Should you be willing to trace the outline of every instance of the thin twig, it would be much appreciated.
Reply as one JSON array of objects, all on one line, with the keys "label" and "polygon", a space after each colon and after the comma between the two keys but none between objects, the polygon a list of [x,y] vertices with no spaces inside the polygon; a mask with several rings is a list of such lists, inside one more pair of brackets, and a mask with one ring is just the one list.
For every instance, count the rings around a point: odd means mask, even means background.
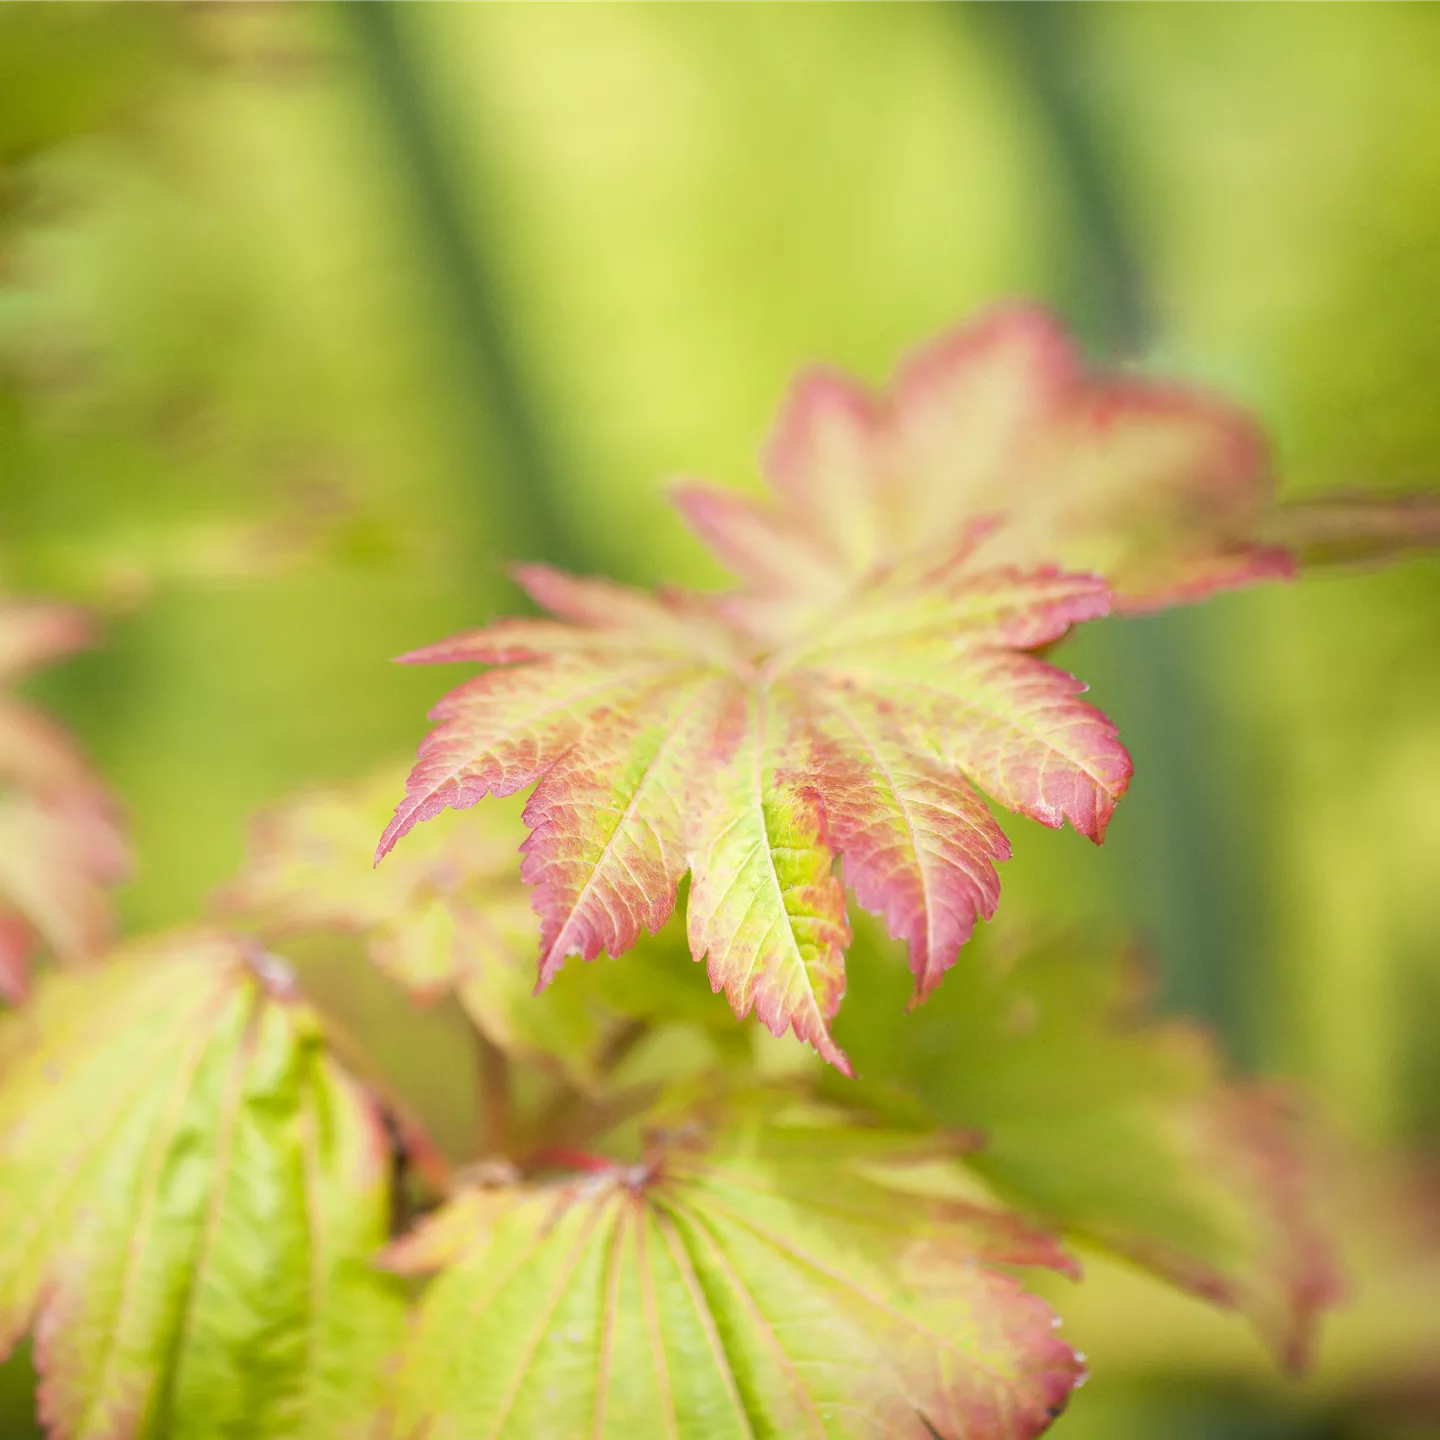
[{"label": "thin twig", "polygon": [[473,1027],[477,1064],[477,1115],[478,1129],[476,1155],[485,1158],[507,1156],[512,1139],[512,1105],[510,1063],[504,1052],[477,1027]]},{"label": "thin twig", "polygon": [[523,547],[528,557],[583,569],[576,538],[563,519],[556,477],[517,354],[500,280],[495,276],[489,227],[478,218],[475,194],[460,181],[459,165],[434,114],[425,79],[419,72],[405,33],[418,9],[385,0],[349,0],[339,8],[369,74],[379,111],[391,131],[395,155],[410,184],[415,211],[432,260],[430,270],[437,284],[437,312],[451,321],[459,367],[456,386],[465,416],[474,415],[478,397],[492,424],[472,426],[476,473],[484,487],[487,512],[497,510],[515,533],[509,536],[511,552]]},{"label": "thin twig", "polygon": [[[634,1112],[653,1095],[653,1086],[639,1086],[599,1098],[567,1085],[545,1108],[527,1128],[524,1145],[517,1145],[517,1151],[524,1155],[561,1146],[574,1146],[602,1133]],[[617,1026],[603,1045],[596,1063],[600,1076],[608,1076],[651,1030],[649,1022],[628,1018]]]}]

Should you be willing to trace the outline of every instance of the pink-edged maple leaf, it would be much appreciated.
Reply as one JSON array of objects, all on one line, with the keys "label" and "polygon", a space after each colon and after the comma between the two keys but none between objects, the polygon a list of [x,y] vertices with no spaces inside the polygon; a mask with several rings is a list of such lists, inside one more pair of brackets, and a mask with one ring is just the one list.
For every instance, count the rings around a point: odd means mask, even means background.
[{"label": "pink-edged maple leaf", "polygon": [[1001,307],[926,346],[903,362],[887,391],[877,396],[839,373],[816,369],[801,376],[788,398],[764,458],[774,497],[766,503],[694,483],[678,487],[677,502],[692,527],[744,582],[744,605],[779,630],[849,589],[858,578],[903,556],[942,551],[977,515],[1002,511],[1009,521],[984,546],[994,562],[1096,572],[1109,580],[1119,610],[1144,611],[1294,570],[1288,550],[1255,538],[1273,507],[1273,488],[1264,438],[1250,417],[1226,402],[1161,381],[1091,373],[1059,322],[1037,307]]},{"label": "pink-edged maple leaf", "polygon": [[1082,1359],[1056,1334],[1057,1316],[1013,1275],[1015,1267],[1046,1267],[1074,1276],[1077,1267],[1054,1240],[999,1206],[903,1188],[885,1173],[947,1163],[942,1140],[845,1125],[842,1115],[786,1116],[782,1104],[651,1134],[638,1165],[583,1156],[584,1170],[552,1181],[465,1190],[386,1252],[387,1265],[404,1275],[436,1275],[421,1303],[398,1373],[390,1436],[483,1434],[499,1440],[542,1434],[656,1440],[685,1436],[804,1436],[827,1440],[1025,1440],[1048,1431],[1083,1377]]},{"label": "pink-edged maple leaf", "polygon": [[[0,689],[0,996],[17,1003],[27,992],[29,955],[40,944],[62,960],[78,960],[100,953],[110,940],[113,928],[109,889],[128,870],[128,852],[115,801],[64,731],[41,713]],[[68,607],[0,598],[0,688],[43,664],[91,643],[84,615]]]},{"label": "pink-edged maple leaf", "polygon": [[1066,820],[1098,842],[1130,775],[1130,761],[1108,719],[1079,699],[1080,683],[1029,653],[1110,608],[1109,590],[1100,578],[1043,567],[1028,572],[980,559],[994,525],[971,524],[946,551],[877,571],[780,640],[722,599],[641,591],[526,566],[517,578],[558,620],[507,620],[401,658],[411,663],[473,660],[494,667],[446,696],[379,851],[380,856],[421,819],[532,785],[523,871],[542,921],[540,985],[545,986],[568,955],[620,954],[670,917],[682,876],[691,873],[687,920],[691,951],[740,1016],[753,1010],[776,1035],[790,1029],[843,1071],[849,1064],[828,1031],[844,992],[843,952],[850,938],[837,857],[861,904],[883,913],[893,933],[909,941],[916,998],[927,996],[999,893],[994,866],[1009,846],[975,787],[1006,807],[1057,827]]},{"label": "pink-edged maple leaf", "polygon": [[875,395],[838,372],[816,368],[796,381],[763,460],[774,495],[766,502],[696,483],[678,486],[675,500],[693,528],[744,584],[733,604],[779,633],[848,591],[858,579],[903,557],[944,550],[976,515],[1003,511],[1010,521],[986,543],[988,558],[1029,567],[1052,565],[1106,576],[1120,612],[1138,613],[1201,599],[1226,589],[1293,574],[1298,565],[1355,557],[1380,558],[1440,544],[1440,497],[1346,494],[1279,503],[1264,436],[1250,415],[1220,398],[1168,382],[1091,370],[1056,318],[1033,306],[1010,304],[957,328],[905,359],[886,391]]}]

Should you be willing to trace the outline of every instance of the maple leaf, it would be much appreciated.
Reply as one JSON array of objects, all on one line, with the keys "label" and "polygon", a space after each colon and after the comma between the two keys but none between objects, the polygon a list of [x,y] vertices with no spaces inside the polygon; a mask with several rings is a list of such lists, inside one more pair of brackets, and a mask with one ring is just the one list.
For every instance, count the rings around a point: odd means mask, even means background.
[{"label": "maple leaf", "polygon": [[720,602],[673,592],[656,596],[531,565],[517,572],[522,585],[560,620],[511,619],[401,658],[411,663],[473,660],[495,667],[444,698],[376,859],[421,820],[538,782],[523,815],[531,830],[522,871],[541,919],[540,987],[547,985],[568,955],[620,954],[667,921],[688,869],[688,943],[738,1016],[753,1011],[777,1036],[790,1029],[843,1071],[849,1065],[828,1031],[844,991],[843,952],[850,935],[836,857],[862,904],[883,912],[894,933],[908,939],[917,1000],[931,992],[980,917],[993,913],[1007,841],[974,789],[1053,827],[1068,821],[1098,842],[1130,775],[1130,760],[1105,716],[1078,700],[1078,681],[1027,653],[1110,608],[1107,588],[1093,576],[979,565],[974,552],[991,527],[973,525],[943,557],[873,575],[821,618],[779,643],[748,628]]},{"label": "maple leaf", "polygon": [[1220,398],[1165,381],[1092,371],[1057,319],[1033,306],[1010,304],[953,330],[906,359],[886,391],[876,396],[835,370],[815,369],[801,376],[790,393],[764,459],[774,498],[768,503],[695,483],[677,487],[676,502],[698,535],[745,584],[735,603],[756,623],[780,634],[848,592],[859,579],[902,558],[943,551],[977,515],[1003,512],[1010,522],[985,543],[990,561],[1098,572],[1110,582],[1118,612],[1139,613],[1204,598],[1221,590],[1293,574],[1297,565],[1361,554],[1375,559],[1440,544],[1440,497],[1340,493],[1280,504],[1263,435],[1249,414]]},{"label": "maple leaf", "polygon": [[[1199,1026],[1179,1019],[1145,1019],[1141,964],[1135,952],[1074,938],[1010,946],[960,995],[947,995],[888,1038],[874,1020],[853,1038],[862,1064],[892,1076],[943,1122],[975,1128],[984,1141],[966,1163],[1021,1207],[1214,1303],[1242,1311],[1290,1370],[1305,1367],[1319,1315],[1342,1298],[1331,1247],[1312,1210],[1311,1163],[1296,1098],[1274,1085],[1229,1082],[1211,1037]],[[883,988],[889,972],[876,963],[872,981]]]},{"label": "maple leaf", "polygon": [[[110,940],[113,926],[108,889],[128,871],[128,852],[115,801],[62,730],[33,707],[0,692],[0,995],[14,1003],[23,999],[28,987],[28,959],[38,943],[64,961],[79,960],[99,954]],[[83,615],[67,607],[0,598],[0,687],[14,681],[40,665],[90,643],[90,633]]]},{"label": "maple leaf", "polygon": [[405,770],[397,766],[350,785],[312,788],[259,815],[252,825],[248,859],[240,875],[216,896],[220,912],[230,921],[252,921],[269,941],[327,929],[361,936],[371,961],[423,1003],[452,990],[478,1028],[503,1051],[535,1062],[558,1061],[577,1082],[593,1084],[596,1053],[605,1033],[604,1018],[586,994],[561,986],[536,999],[532,992],[538,925],[518,873],[517,851],[524,834],[518,815],[500,805],[463,825],[442,818],[378,874],[373,867],[373,837],[388,815]]},{"label": "maple leaf", "polygon": [[1054,1314],[1001,1267],[1036,1265],[1074,1269],[1055,1243],[1002,1210],[897,1191],[870,1169],[916,1152],[917,1140],[775,1113],[774,1107],[712,1127],[685,1126],[655,1139],[639,1165],[598,1162],[591,1173],[558,1181],[467,1192],[390,1250],[390,1264],[404,1273],[442,1272],[426,1293],[399,1379],[394,1435],[530,1436],[538,1433],[636,1437],[725,1434],[940,1440],[1020,1440],[1046,1430],[1083,1374],[1076,1355],[1056,1337]]},{"label": "maple leaf", "polygon": [[1049,565],[1106,576],[1120,610],[1148,610],[1294,570],[1289,551],[1254,538],[1274,504],[1264,437],[1248,415],[1222,401],[1163,382],[1090,373],[1060,323],[1038,308],[1009,305],[943,336],[904,361],[886,393],[875,396],[838,372],[814,369],[796,381],[764,457],[775,498],[768,504],[693,483],[679,487],[676,500],[691,526],[745,583],[748,607],[778,629],[847,591],[858,578],[907,556],[941,552],[977,515],[1004,512],[1009,523],[985,542],[992,560],[1032,568]]},{"label": "maple leaf", "polygon": [[316,1440],[369,1435],[381,1363],[398,1341],[405,1308],[395,1283],[367,1263],[387,1237],[391,1153],[378,1116],[364,1094],[324,1055],[314,1017],[296,998],[281,964],[221,935],[190,932],[138,947],[92,973],[47,975],[26,1007],[0,1024],[0,1356],[33,1324],[41,1417],[56,1440],[118,1440],[161,1434],[181,1440],[231,1433]]}]

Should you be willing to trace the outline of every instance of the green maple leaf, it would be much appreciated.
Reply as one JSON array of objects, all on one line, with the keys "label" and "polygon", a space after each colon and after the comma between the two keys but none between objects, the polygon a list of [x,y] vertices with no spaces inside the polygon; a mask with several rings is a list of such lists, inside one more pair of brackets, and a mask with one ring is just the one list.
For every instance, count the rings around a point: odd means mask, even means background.
[{"label": "green maple leaf", "polygon": [[759,1114],[657,1136],[638,1165],[596,1163],[590,1173],[554,1182],[467,1192],[392,1250],[391,1264],[408,1273],[442,1270],[426,1295],[402,1371],[393,1433],[409,1437],[575,1435],[602,1437],[754,1436],[885,1437],[889,1440],[1018,1440],[1046,1430],[1083,1374],[1074,1353],[1055,1335],[1055,1316],[1006,1271],[1013,1265],[1071,1266],[1053,1242],[1007,1213],[964,1201],[928,1199],[892,1189],[872,1170],[938,1150],[936,1143],[851,1128],[824,1118]]},{"label": "green maple leaf", "polygon": [[480,1030],[503,1051],[530,1062],[560,1064],[582,1085],[594,1082],[594,1059],[606,1033],[606,1017],[587,995],[572,987],[558,987],[537,998],[533,993],[538,924],[518,874],[517,852],[524,833],[516,815],[499,806],[465,825],[442,816],[392,865],[376,873],[372,858],[374,833],[385,822],[404,772],[398,768],[349,785],[311,788],[267,811],[254,821],[246,867],[217,897],[222,915],[253,922],[270,941],[324,929],[359,935],[372,962],[422,1002],[452,991]]},{"label": "green maple leaf", "polygon": [[68,1440],[170,1440],[238,1433],[311,1440],[368,1435],[383,1362],[397,1342],[405,1308],[393,1282],[369,1264],[387,1237],[391,1148],[367,1097],[324,1056],[314,1019],[292,994],[279,963],[222,936],[196,932],[138,948],[91,974],[48,976],[26,1008],[0,1022],[0,1351],[35,1326],[40,1414],[53,1435]]},{"label": "green maple leaf", "polygon": [[[128,871],[128,849],[114,800],[63,730],[34,708],[0,692],[0,996],[18,1003],[28,989],[28,961],[32,950],[41,945],[62,961],[82,960],[101,952],[110,940],[114,923],[108,890]],[[0,598],[0,685],[6,685],[45,663],[90,643],[89,627],[81,613],[67,607]]]},{"label": "green maple leaf", "polygon": [[1242,1311],[1289,1369],[1306,1365],[1318,1316],[1342,1297],[1331,1246],[1315,1215],[1305,1129],[1293,1098],[1276,1085],[1230,1082],[1208,1032],[1191,1022],[1143,1015],[1140,962],[1134,953],[1073,939],[1010,947],[960,994],[947,994],[892,1036],[873,1023],[853,1036],[858,1060],[921,1096],[931,1118],[975,1129],[980,1144],[966,1162],[1013,1203],[1214,1303]]}]

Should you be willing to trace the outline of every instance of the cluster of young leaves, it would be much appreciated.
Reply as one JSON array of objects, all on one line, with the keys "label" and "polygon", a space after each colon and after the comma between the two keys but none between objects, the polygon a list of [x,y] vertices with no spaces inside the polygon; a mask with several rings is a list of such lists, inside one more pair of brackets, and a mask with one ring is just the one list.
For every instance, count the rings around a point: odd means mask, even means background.
[{"label": "cluster of young leaves", "polygon": [[[527,565],[516,578],[555,619],[509,619],[401,657],[407,663],[479,662],[493,667],[444,698],[376,858],[420,821],[534,784],[523,872],[542,922],[539,981],[547,985],[568,955],[620,954],[667,921],[688,871],[688,943],[739,1016],[753,1010],[776,1035],[790,1029],[845,1073],[851,1066],[829,1030],[845,989],[843,953],[850,939],[842,881],[908,945],[916,1002],[932,993],[980,918],[993,914],[1007,840],[976,789],[1001,806],[1058,828],[1066,820],[1098,843],[1132,773],[1112,723],[1078,698],[1083,685],[1037,656],[1075,625],[1112,611],[1141,612],[1295,571],[1295,555],[1282,541],[1293,513],[1276,504],[1262,437],[1243,412],[1171,386],[1088,374],[1059,326],[1038,311],[1014,308],[957,331],[905,363],[887,395],[875,397],[831,372],[804,377],[788,399],[765,461],[775,494],[768,503],[689,483],[675,492],[680,511],[740,584],[719,597],[668,590],[655,595]],[[1391,528],[1372,524],[1370,554],[1417,532],[1394,505],[1379,506]]]},{"label": "cluster of young leaves", "polygon": [[90,628],[81,613],[67,607],[0,596],[0,997],[17,1004],[27,992],[30,955],[39,946],[63,961],[83,960],[102,952],[113,936],[109,888],[128,871],[128,849],[116,802],[65,732],[33,707],[8,692],[8,686],[41,665],[91,643]]},{"label": "cluster of young leaves", "polygon": [[404,1290],[377,1262],[390,1229],[394,1153],[375,1105],[326,1053],[318,1024],[279,957],[220,931],[190,931],[134,947],[93,972],[47,975],[28,1004],[0,1024],[0,1354],[34,1326],[41,1417],[52,1435],[72,1440],[215,1434],[218,1427],[271,1436],[578,1433],[897,1435],[1022,1439],[1046,1429],[1083,1373],[1049,1309],[1009,1273],[1017,1265],[1075,1269],[1053,1240],[987,1199],[910,1193],[895,1178],[921,1162],[948,1166],[960,1147],[951,1135],[859,1127],[840,1110],[816,1112],[785,1091],[671,1099],[638,1157],[559,1154],[539,1162],[569,1173],[508,1178],[502,1166],[388,1249],[388,1269],[407,1275],[441,1269],[406,1339]]},{"label": "cluster of young leaves", "polygon": [[[1006,842],[976,787],[1007,808],[1100,839],[1130,770],[1114,729],[1039,653],[1084,619],[1167,604],[1292,571],[1297,554],[1369,559],[1424,540],[1430,502],[1275,504],[1260,443],[1242,415],[1175,389],[1088,377],[1051,321],[1024,310],[1000,314],[931,348],[878,400],[827,374],[801,382],[768,455],[776,495],[768,505],[689,485],[680,508],[740,579],[725,595],[647,594],[529,566],[522,581],[557,618],[509,620],[409,657],[494,666],[447,698],[381,848],[432,818],[377,875],[367,855],[392,779],[304,795],[260,819],[249,866],[220,899],[231,932],[200,929],[132,947],[93,972],[48,974],[26,1006],[0,1018],[0,1354],[33,1328],[42,1419],[61,1440],[251,1433],[303,1437],[655,1433],[1022,1440],[1046,1430],[1084,1373],[1050,1310],[1011,1273],[1032,1265],[1077,1274],[1057,1235],[1105,1248],[1249,1317],[1288,1363],[1301,1364],[1315,1316],[1339,1294],[1327,1247],[1307,1214],[1301,1134],[1277,1093],[1229,1084],[1203,1038],[1124,1014],[1126,968],[1081,942],[1030,947],[912,1016],[841,1028],[868,1079],[756,1087],[744,1061],[696,1080],[695,1056],[651,1066],[643,1083],[615,1068],[619,1047],[692,1013],[672,972],[632,961],[528,997],[534,951],[546,989],[568,954],[621,953],[666,924],[688,871],[687,947],[739,1013],[800,1036],[842,1072],[852,1067],[832,1034],[851,934],[841,877],[909,951],[912,1002],[931,996],[979,918],[993,914]],[[397,1126],[335,1061],[279,947],[316,932],[348,936],[417,999],[452,991],[496,1051],[586,1098],[514,1133],[415,1230],[397,1238]],[[0,706],[0,756],[20,814],[86,795],[97,824],[51,851],[53,914],[5,873],[8,924],[63,955],[95,948],[62,939],[120,864],[113,813],[68,745],[31,711]],[[73,616],[0,609],[0,676],[79,643]],[[437,817],[535,784],[525,808]],[[865,969],[884,946],[859,945],[859,974],[883,989],[899,968]],[[434,1274],[407,1327],[406,1277]]]},{"label": "cluster of young leaves", "polygon": [[[604,1155],[541,1152],[539,1175],[490,1173],[389,1251],[389,1266],[406,1274],[438,1272],[399,1365],[395,1395],[353,1398],[354,1404],[393,1405],[395,1434],[528,1433],[542,1404],[559,1432],[783,1433],[1029,1436],[1045,1429],[1081,1372],[1043,1307],[1004,1272],[1022,1263],[1075,1272],[1046,1231],[1059,1226],[1132,1257],[1212,1298],[1239,1302],[1276,1333],[1299,1322],[1299,1292],[1283,1292],[1284,1239],[1320,1273],[1326,1255],[1290,1189],[1269,1184],[1298,1164],[1284,1135],[1226,1128],[1228,1093],[1201,1046],[1171,1030],[1115,1031],[1115,972],[1068,947],[1026,954],[994,979],[900,1022],[919,1031],[892,1056],[856,1041],[864,1068],[893,1076],[951,1123],[941,1126],[885,1087],[838,1085],[832,1100],[891,1116],[879,1126],[805,1108],[790,1090],[668,1115],[641,1155],[627,1158],[624,1132]],[[119,961],[83,982],[53,981],[17,1021],[25,1042],[0,1054],[0,1092],[32,1126],[0,1126],[7,1192],[26,1205],[28,1175],[87,1175],[103,1146],[37,1103],[12,1054],[26,1056],[55,1107],[109,1090],[89,1064],[131,1066],[182,1037],[197,1075],[201,1049],[226,1050],[205,1066],[238,1066],[236,1032],[192,1012],[238,990],[302,1031],[315,1063],[353,1098],[358,1092],[320,1052],[313,1022],[273,953],[218,935],[192,935]],[[513,809],[498,805],[478,828],[457,815],[420,837],[411,880],[376,888],[363,905],[364,845],[386,778],[305,794],[257,822],[251,862],[224,898],[277,942],[312,929],[357,930],[386,972],[453,986],[474,962],[464,911],[491,887],[506,914],[517,895],[513,856],[524,832]],[[380,1247],[390,1168],[370,1152],[366,1245]],[[572,1065],[560,1033],[504,1043],[519,1063]],[[162,1145],[159,1099],[132,1123],[131,1157]],[[160,1391],[171,1382],[161,1346],[139,1339],[137,1367]],[[131,1207],[106,1236],[118,1252],[145,1214]],[[517,970],[537,935],[531,916],[526,940],[491,957]],[[389,1292],[369,1294],[377,1349]],[[385,1151],[369,1102],[360,1102],[374,1145]],[[115,1116],[134,1115],[134,1099],[115,1094]],[[229,1123],[213,1093],[207,1126]],[[131,1422],[151,1424],[147,1400]]]},{"label": "cluster of young leaves", "polygon": [[847,1107],[816,1109],[797,1088],[669,1100],[632,1156],[622,1131],[599,1154],[545,1154],[530,1177],[494,1170],[388,1249],[387,1267],[406,1275],[438,1273],[405,1340],[403,1294],[375,1270],[392,1210],[390,1145],[373,1103],[331,1060],[282,960],[246,941],[201,930],[136,947],[96,971],[48,976],[29,1005],[0,1024],[0,1349],[37,1323],[42,1415],[55,1436],[208,1435],[217,1415],[258,1433],[295,1436],[532,1434],[543,1412],[553,1433],[1033,1436],[1046,1429],[1083,1373],[1048,1309],[1009,1274],[1018,1265],[1079,1272],[1049,1233],[1057,1222],[1221,1300],[1292,1305],[1286,1325],[1333,1296],[1272,1285],[1270,1245],[1305,1259],[1311,1281],[1326,1274],[1324,1250],[1297,1204],[1296,1156],[1273,1127],[1253,1128],[1199,1049],[1163,1031],[1116,1034],[1091,991],[1094,975],[1068,951],[1037,952],[975,999],[950,1083],[983,1136],[923,1120],[907,1105],[880,1125]]},{"label": "cluster of young leaves", "polygon": [[[1045,1308],[1007,1273],[1017,1264],[1076,1270],[1049,1235],[1057,1226],[1127,1255],[1213,1299],[1241,1304],[1288,1351],[1328,1292],[1325,1246],[1305,1222],[1296,1152],[1271,1115],[1224,1088],[1203,1046],[1174,1030],[1114,1030],[1114,977],[1068,946],[1040,952],[900,1023],[919,1027],[894,1057],[856,1035],[861,1063],[906,1088],[834,1082],[845,1108],[814,1111],[793,1088],[718,1105],[715,1076],[698,1111],[671,1100],[638,1156],[618,1132],[603,1155],[542,1151],[511,1173],[502,1165],[388,1250],[390,1269],[437,1275],[403,1344],[400,1297],[371,1266],[388,1231],[392,1155],[373,1105],[327,1056],[283,962],[253,942],[199,931],[141,948],[88,975],[51,977],[0,1033],[0,1228],[10,1237],[3,1343],[38,1316],[43,1415],[57,1436],[205,1433],[222,1387],[238,1421],[279,1435],[356,1435],[371,1408],[386,1412],[392,1434],[531,1433],[542,1408],[557,1433],[1031,1436],[1046,1428],[1082,1371]],[[465,915],[492,887],[504,914],[517,897],[513,858],[524,830],[513,811],[492,810],[479,843],[456,816],[421,837],[410,881],[379,886],[363,905],[364,848],[383,778],[302,796],[258,822],[254,858],[223,899],[276,941],[314,928],[358,931],[388,973],[465,987],[476,963]],[[495,1031],[516,1061],[574,1073],[562,1031]],[[527,936],[481,960],[518,971],[539,925],[529,915]],[[296,1325],[326,1337],[310,1352],[293,1345]],[[895,1097],[915,1091],[950,1125]],[[490,1002],[470,1003],[477,1024],[495,1026]]]},{"label": "cluster of young leaves", "polygon": [[[1143,970],[1134,953],[1085,937],[984,949],[963,986],[949,987],[920,1013],[903,1015],[898,970],[866,934],[852,953],[866,1010],[844,1029],[864,1077],[860,1084],[836,1076],[825,1092],[833,1104],[865,1107],[922,1135],[969,1133],[978,1143],[964,1167],[1042,1225],[1122,1256],[1212,1302],[1241,1310],[1291,1369],[1303,1367],[1314,1319],[1339,1297],[1328,1246],[1308,1212],[1304,1130],[1278,1090],[1231,1085],[1204,1031],[1177,1021],[1147,1021],[1137,981]],[[312,791],[257,823],[250,862],[225,897],[232,915],[242,900],[272,939],[307,924],[354,923],[360,910],[326,912],[322,897],[364,891],[363,836],[384,792],[384,774],[360,785]],[[643,1015],[653,1023],[697,1014],[669,989],[646,999],[659,967],[599,966],[610,985],[575,985],[597,973],[588,967],[522,1004],[582,1003],[604,1034],[615,1014]],[[512,857],[507,869],[473,877],[503,893],[506,914],[521,892],[512,858],[525,833],[514,805],[483,810],[478,827],[493,855]],[[414,893],[379,887],[365,921],[375,962],[395,973],[386,948],[396,927],[433,937],[416,912]],[[418,835],[406,865],[444,865],[470,821],[450,814]],[[603,1101],[606,1089],[622,1091],[612,1115],[634,1111],[627,1073],[601,1075],[589,1051],[581,1085]],[[501,963],[520,971],[532,963],[539,922],[532,916]],[[536,1048],[496,1039],[515,1059],[533,1064]],[[464,963],[471,943],[457,931],[448,942]],[[542,1133],[532,1138],[543,1147],[571,1138]],[[685,1066],[673,1064],[666,1081],[684,1082]],[[567,1056],[564,1069],[575,1080],[576,1059]]]}]

